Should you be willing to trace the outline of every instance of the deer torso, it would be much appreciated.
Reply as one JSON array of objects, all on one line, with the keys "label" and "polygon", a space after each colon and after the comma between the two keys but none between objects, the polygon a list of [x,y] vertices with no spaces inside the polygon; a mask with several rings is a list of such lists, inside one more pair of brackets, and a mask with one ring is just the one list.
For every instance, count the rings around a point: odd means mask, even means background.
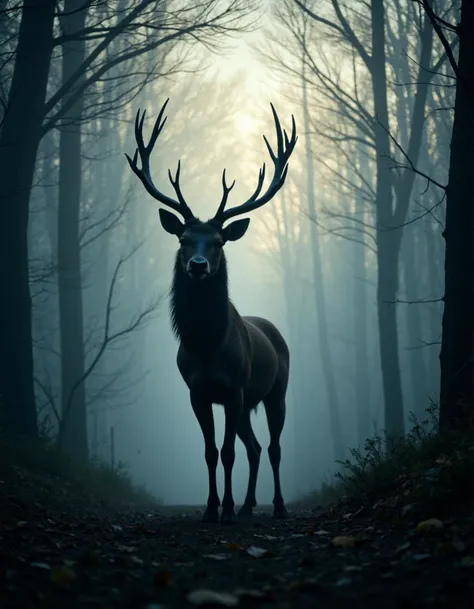
[{"label": "deer torso", "polygon": [[285,342],[278,330],[267,320],[257,317],[241,317],[228,297],[226,264],[224,259],[216,276],[197,284],[180,272],[179,266],[175,266],[171,308],[173,327],[180,341],[177,360],[179,370],[190,391],[198,392],[214,403],[223,404],[230,395],[241,390],[244,396],[244,405],[252,409],[271,391],[279,375],[287,376],[289,355]]}]

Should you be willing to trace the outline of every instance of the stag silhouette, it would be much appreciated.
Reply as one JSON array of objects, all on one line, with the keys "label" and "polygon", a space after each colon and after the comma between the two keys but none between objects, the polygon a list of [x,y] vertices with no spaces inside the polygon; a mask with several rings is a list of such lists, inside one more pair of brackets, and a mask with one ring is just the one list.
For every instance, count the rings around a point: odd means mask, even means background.
[{"label": "stag silhouette", "polygon": [[[286,410],[285,399],[289,374],[289,352],[286,342],[275,326],[265,318],[240,316],[229,298],[227,268],[223,247],[227,241],[235,241],[243,237],[250,223],[248,218],[235,221],[223,228],[224,223],[235,216],[255,210],[269,201],[284,184],[288,170],[288,161],[297,141],[295,120],[293,116],[291,137],[282,129],[275,108],[271,105],[277,134],[277,154],[273,152],[267,138],[263,136],[274,165],[274,175],[266,191],[260,196],[265,176],[265,163],[259,171],[257,189],[247,201],[236,207],[225,209],[229,194],[235,184],[227,185],[225,168],[222,177],[223,196],[215,217],[205,222],[195,217],[183,197],[180,186],[180,161],[174,178],[169,170],[169,178],[178,200],[170,198],[158,190],[151,177],[149,163],[152,150],[166,122],[164,114],[169,98],[163,106],[155,122],[149,143],[145,145],[143,137],[143,125],[146,111],[137,113],[135,123],[136,150],[133,159],[126,155],[131,168],[151,196],[182,216],[184,223],[175,215],[163,209],[159,210],[161,224],[165,231],[178,237],[180,245],[175,261],[171,295],[171,317],[173,330],[179,341],[177,364],[182,377],[189,388],[191,405],[203,433],[209,478],[209,494],[203,521],[218,522],[220,502],[216,484],[216,472],[219,454],[216,442],[212,404],[223,405],[225,412],[225,432],[221,455],[225,477],[221,522],[226,525],[236,521],[232,489],[232,473],[235,457],[235,439],[237,434],[246,448],[249,465],[249,479],[246,497],[238,516],[251,516],[256,503],[255,495],[261,448],[252,430],[250,415],[260,402],[264,404],[270,435],[268,452],[274,479],[274,517],[285,518],[287,513],[281,491],[279,468],[281,458],[280,437],[284,426]],[[138,155],[141,161],[141,168],[137,167]]]}]

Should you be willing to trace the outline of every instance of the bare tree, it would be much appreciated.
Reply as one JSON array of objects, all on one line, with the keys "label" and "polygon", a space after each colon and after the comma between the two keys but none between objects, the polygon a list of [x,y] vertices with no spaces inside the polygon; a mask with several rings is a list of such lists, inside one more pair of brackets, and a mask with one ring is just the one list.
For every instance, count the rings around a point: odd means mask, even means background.
[{"label": "bare tree", "polygon": [[[105,77],[111,70],[161,46],[180,40],[215,47],[219,39],[246,26],[242,19],[254,8],[249,0],[230,0],[226,3],[191,0],[187,1],[131,0],[120,3],[120,11],[109,13],[105,20],[102,3],[98,4],[91,21],[79,32],[63,32],[53,39],[57,4],[52,0],[24,2],[15,64],[0,139],[0,161],[4,174],[0,189],[0,199],[7,201],[1,205],[0,237],[2,260],[0,277],[6,295],[2,302],[0,325],[1,342],[0,381],[6,417],[12,429],[34,435],[36,426],[31,337],[31,308],[28,278],[28,256],[27,239],[30,190],[33,184],[37,151],[42,136],[77,107],[77,100]],[[51,55],[54,47],[78,41],[84,42],[89,50],[84,59],[46,101],[46,95]],[[122,35],[127,41],[120,52],[107,60],[105,51],[110,44]]]}]

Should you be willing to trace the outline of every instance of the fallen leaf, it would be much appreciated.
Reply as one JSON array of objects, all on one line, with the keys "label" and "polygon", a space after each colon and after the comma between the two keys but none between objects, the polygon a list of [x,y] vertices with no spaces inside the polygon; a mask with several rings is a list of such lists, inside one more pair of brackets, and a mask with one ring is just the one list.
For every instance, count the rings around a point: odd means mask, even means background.
[{"label": "fallen leaf", "polygon": [[332,542],[331,542],[334,547],[341,548],[347,548],[354,547],[356,542],[356,538],[352,536],[337,536],[332,539]]},{"label": "fallen leaf", "polygon": [[358,572],[362,571],[362,567],[358,565],[348,565],[344,566],[344,571],[347,572]]},{"label": "fallen leaf", "polygon": [[251,556],[255,558],[259,558],[272,555],[268,550],[255,546],[251,546],[247,548],[247,553]]},{"label": "fallen leaf", "polygon": [[226,543],[226,548],[231,551],[237,551],[242,549],[242,547],[239,543],[233,542],[229,543]]},{"label": "fallen leaf", "polygon": [[330,534],[329,532],[322,529],[321,529],[314,532],[314,535],[323,536],[330,536]]},{"label": "fallen leaf", "polygon": [[76,578],[76,574],[74,570],[69,567],[65,565],[55,565],[51,570],[50,579],[52,583],[62,588],[68,589],[72,585]]},{"label": "fallen leaf", "polygon": [[154,577],[154,584],[155,586],[160,588],[164,587],[168,587],[171,585],[172,579],[171,572],[167,570],[161,570],[156,573]]},{"label": "fallen leaf", "polygon": [[46,570],[50,570],[51,568],[52,567],[48,564],[43,562],[32,562],[30,565],[30,566]]},{"label": "fallen leaf", "polygon": [[396,548],[395,553],[396,554],[398,554],[404,552],[409,549],[411,544],[409,543],[411,542],[407,541]]},{"label": "fallen leaf", "polygon": [[456,539],[452,541],[452,544],[455,550],[456,550],[459,552],[463,552],[466,548],[466,543],[458,539]]},{"label": "fallen leaf", "polygon": [[417,554],[413,554],[412,556],[413,560],[417,561],[418,562],[426,560],[429,558],[431,558],[431,554],[429,553],[419,553]]},{"label": "fallen leaf", "polygon": [[462,567],[474,567],[474,557],[472,556],[466,556],[457,564]]},{"label": "fallen leaf", "polygon": [[236,607],[239,603],[239,598],[234,595],[215,591],[208,589],[197,589],[187,594],[186,599],[191,603],[197,605],[207,605],[211,604],[229,607]]},{"label": "fallen leaf", "polygon": [[112,524],[111,526],[112,530],[117,531],[117,532],[122,531],[122,527],[121,526],[116,524]]},{"label": "fallen leaf", "polygon": [[442,521],[436,518],[432,518],[421,522],[416,526],[415,531],[416,534],[424,534],[436,532],[443,530],[444,526]]},{"label": "fallen leaf", "polygon": [[347,577],[341,577],[335,584],[336,587],[342,587],[348,585],[352,583],[352,579]]},{"label": "fallen leaf", "polygon": [[140,558],[136,556],[131,556],[130,561],[137,565],[143,565],[144,563],[144,561]]},{"label": "fallen leaf", "polygon": [[138,549],[135,547],[131,546],[127,546],[119,544],[117,544],[116,547],[118,550],[127,553],[132,553],[136,551]]},{"label": "fallen leaf", "polygon": [[203,557],[208,558],[215,560],[227,560],[232,558],[233,557],[229,554],[204,554]]},{"label": "fallen leaf", "polygon": [[256,537],[262,538],[266,540],[272,541],[280,539],[281,538],[276,536],[270,535],[268,535],[254,534],[255,538]]}]

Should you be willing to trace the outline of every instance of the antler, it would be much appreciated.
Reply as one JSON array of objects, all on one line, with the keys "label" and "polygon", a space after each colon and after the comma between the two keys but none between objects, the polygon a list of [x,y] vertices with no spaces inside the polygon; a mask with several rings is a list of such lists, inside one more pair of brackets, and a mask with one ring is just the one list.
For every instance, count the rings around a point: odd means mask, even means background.
[{"label": "antler", "polygon": [[[154,125],[153,130],[148,145],[145,145],[143,137],[143,127],[146,111],[145,109],[140,118],[140,108],[137,112],[135,123],[135,135],[137,146],[132,160],[127,153],[125,155],[133,172],[137,175],[150,195],[160,202],[176,211],[186,220],[194,218],[193,214],[186,202],[182,194],[179,183],[180,173],[180,162],[179,160],[174,179],[169,169],[168,171],[169,179],[176,193],[178,199],[177,201],[167,196],[156,188],[151,177],[149,164],[150,156],[157,139],[162,131],[167,119],[167,116],[162,120],[163,115],[170,98],[168,98],[162,107]],[[140,169],[137,164],[138,154],[140,157],[142,168]]]},{"label": "antler", "polygon": [[265,162],[259,172],[257,186],[256,190],[250,198],[242,204],[227,210],[225,208],[230,190],[234,187],[235,181],[228,188],[225,179],[225,171],[224,169],[222,181],[224,193],[217,212],[213,220],[222,224],[227,220],[238,215],[252,211],[266,204],[278,191],[284,185],[288,170],[288,162],[297,141],[295,119],[292,114],[292,131],[290,140],[285,130],[282,130],[281,125],[273,104],[270,104],[273,114],[276,129],[277,139],[277,154],[274,153],[265,135],[263,137],[274,165],[274,174],[271,182],[266,192],[259,198],[258,198],[262,188],[265,176]]}]

